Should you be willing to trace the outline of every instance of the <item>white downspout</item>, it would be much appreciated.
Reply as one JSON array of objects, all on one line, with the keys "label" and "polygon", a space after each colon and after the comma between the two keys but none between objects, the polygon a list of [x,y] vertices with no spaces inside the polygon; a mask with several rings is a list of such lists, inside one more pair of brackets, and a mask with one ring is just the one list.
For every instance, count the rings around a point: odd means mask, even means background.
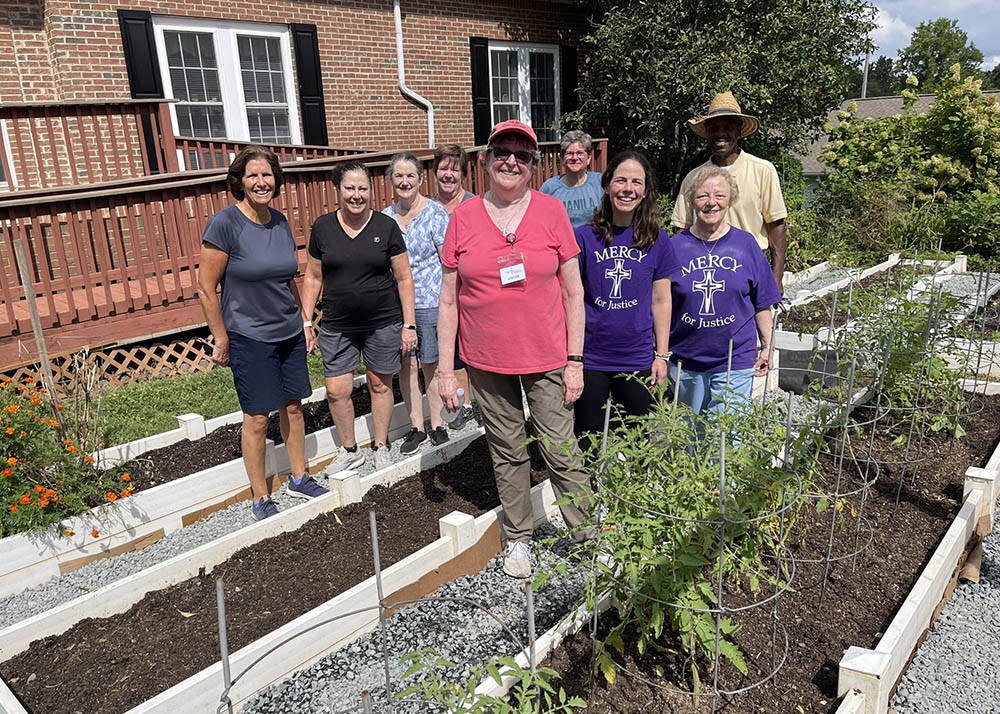
[{"label": "white downspout", "polygon": [[429,147],[435,147],[434,121],[434,108],[431,102],[406,86],[403,51],[403,41],[400,0],[394,0],[394,15],[396,39],[396,43],[398,78],[398,85],[403,95],[424,107],[427,112],[427,128]]}]

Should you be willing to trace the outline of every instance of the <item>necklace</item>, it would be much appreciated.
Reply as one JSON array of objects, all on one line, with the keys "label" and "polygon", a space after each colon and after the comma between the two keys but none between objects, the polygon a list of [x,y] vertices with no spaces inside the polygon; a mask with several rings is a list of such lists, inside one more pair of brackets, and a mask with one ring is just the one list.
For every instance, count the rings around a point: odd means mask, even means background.
[{"label": "necklace", "polygon": [[720,237],[713,240],[704,239],[697,235],[692,230],[691,235],[698,239],[698,240],[707,251],[708,255],[712,255],[715,248],[727,238],[730,231],[728,231]]}]

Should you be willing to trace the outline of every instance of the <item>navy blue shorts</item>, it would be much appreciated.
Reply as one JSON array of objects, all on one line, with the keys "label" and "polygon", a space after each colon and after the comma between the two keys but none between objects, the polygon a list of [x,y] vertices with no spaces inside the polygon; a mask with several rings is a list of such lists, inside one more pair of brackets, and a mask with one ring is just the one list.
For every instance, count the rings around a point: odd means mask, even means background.
[{"label": "navy blue shorts", "polygon": [[242,412],[248,414],[266,414],[284,407],[288,401],[305,399],[312,393],[306,360],[306,344],[304,331],[290,338],[276,343],[258,341],[235,333],[229,333],[230,345],[229,362]]}]

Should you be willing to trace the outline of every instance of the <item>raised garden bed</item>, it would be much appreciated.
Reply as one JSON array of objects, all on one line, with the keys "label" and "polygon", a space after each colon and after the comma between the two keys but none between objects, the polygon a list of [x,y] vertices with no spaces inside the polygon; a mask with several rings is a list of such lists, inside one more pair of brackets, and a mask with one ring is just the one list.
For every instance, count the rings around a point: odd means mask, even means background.
[{"label": "raised garden bed", "polygon": [[[901,448],[884,437],[877,439],[875,455],[882,465],[881,477],[868,497],[864,512],[872,527],[873,544],[859,555],[854,569],[850,559],[833,564],[824,599],[820,599],[824,564],[798,563],[794,586],[797,592],[780,599],[779,620],[788,631],[789,657],[773,682],[737,696],[722,709],[728,712],[835,712],[839,697],[852,687],[839,684],[842,654],[859,643],[878,650],[881,634],[903,628],[891,620],[912,589],[925,581],[922,569],[947,530],[961,533],[944,539],[950,549],[962,550],[978,520],[977,505],[997,496],[993,477],[983,493],[963,493],[963,478],[967,465],[997,468],[1000,452],[995,450],[1000,439],[1000,397],[980,397],[982,410],[970,417],[967,436],[958,441],[939,436],[929,443],[934,456],[922,462],[915,486],[905,482],[896,506],[896,474],[902,461]],[[585,631],[571,635],[550,660],[541,662],[564,673],[560,685],[589,701],[588,712],[711,712],[711,697],[706,695],[696,707],[689,695],[663,690],[620,673],[610,686],[599,676],[590,684],[590,635]],[[664,683],[657,666],[672,680],[690,688],[684,677],[690,666],[677,653],[639,654],[628,649],[627,665],[654,683]],[[770,668],[771,630],[769,612],[762,612],[756,628],[748,626],[733,636],[754,668],[753,656],[765,655],[757,671],[751,670],[751,680]],[[840,711],[880,711],[852,692]],[[614,622],[612,614],[601,616],[603,633]],[[896,656],[896,675],[905,663],[907,655]],[[793,548],[801,548],[808,539],[795,538]],[[941,596],[937,595],[926,609],[931,612]],[[667,647],[680,652],[679,643],[666,642]],[[828,520],[809,514],[821,526]],[[576,618],[581,625],[588,619],[581,612]],[[923,630],[907,635],[915,641]],[[902,611],[913,610],[908,600]],[[545,638],[559,639],[554,631]],[[885,649],[893,647],[886,637]]]},{"label": "raised garden bed", "polygon": [[[388,488],[373,488],[364,502],[315,519],[294,533],[264,541],[239,552],[215,570],[226,578],[228,605],[231,616],[230,649],[240,648],[324,602],[371,573],[369,542],[358,534],[366,532],[369,507],[378,512],[383,565],[397,560],[436,538],[437,519],[456,509],[478,513],[493,507],[498,499],[484,442],[480,440],[453,461]],[[217,661],[217,642],[204,631],[214,623],[215,604],[214,579],[205,577],[150,594],[124,614],[108,620],[88,620],[75,626],[65,634],[36,642],[28,651],[0,665],[5,680],[35,712],[121,712]],[[74,691],[72,701],[67,701],[64,691]]]}]

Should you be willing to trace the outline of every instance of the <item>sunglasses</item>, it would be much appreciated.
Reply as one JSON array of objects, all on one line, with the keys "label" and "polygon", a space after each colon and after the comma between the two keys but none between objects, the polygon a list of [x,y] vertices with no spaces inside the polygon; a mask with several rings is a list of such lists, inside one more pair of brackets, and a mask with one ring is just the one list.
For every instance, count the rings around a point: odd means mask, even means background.
[{"label": "sunglasses", "polygon": [[512,151],[507,148],[493,148],[493,157],[496,162],[503,163],[507,161],[513,154],[517,163],[525,165],[531,164],[534,158],[532,152],[526,151]]}]

